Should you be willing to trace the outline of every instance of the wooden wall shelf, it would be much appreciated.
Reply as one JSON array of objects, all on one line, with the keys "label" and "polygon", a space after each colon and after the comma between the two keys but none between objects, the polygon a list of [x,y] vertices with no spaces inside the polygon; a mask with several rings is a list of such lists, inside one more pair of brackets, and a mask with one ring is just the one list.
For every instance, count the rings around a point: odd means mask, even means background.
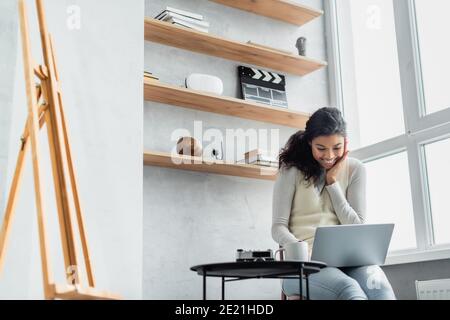
[{"label": "wooden wall shelf", "polygon": [[210,0],[227,6],[228,6],[247,11],[264,16],[300,26],[303,25],[312,20],[323,15],[323,11],[304,6],[289,0]]},{"label": "wooden wall shelf", "polygon": [[278,124],[300,129],[304,129],[308,120],[310,115],[306,113],[296,112],[283,108],[273,107],[240,99],[222,96],[193,90],[161,83],[161,82],[144,78],[144,99],[151,101],[189,108],[202,111],[234,116],[252,120]]},{"label": "wooden wall shelf", "polygon": [[[277,168],[265,167],[254,165],[228,163],[221,161],[215,160],[215,163],[210,164],[206,162],[200,157],[195,157],[178,155],[172,156],[168,153],[152,151],[146,151],[144,154],[144,165],[157,166],[168,168],[185,170],[218,174],[266,180],[275,180],[278,172]],[[181,162],[181,161],[185,162],[181,164],[176,164],[173,160]]]},{"label": "wooden wall shelf", "polygon": [[267,68],[279,71],[303,76],[319,69],[327,65],[326,62],[293,54],[289,54],[275,49],[229,40],[206,33],[178,26],[173,25],[169,23],[150,18],[145,18],[145,40],[151,41],[187,50],[200,53]]}]

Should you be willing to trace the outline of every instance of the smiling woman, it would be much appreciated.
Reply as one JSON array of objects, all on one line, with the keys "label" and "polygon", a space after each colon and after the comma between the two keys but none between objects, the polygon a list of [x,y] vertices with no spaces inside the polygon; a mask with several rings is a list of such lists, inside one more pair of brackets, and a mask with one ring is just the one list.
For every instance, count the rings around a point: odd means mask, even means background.
[{"label": "smiling woman", "polygon": [[326,137],[321,136],[314,139],[311,143],[313,156],[324,168],[328,169],[332,167],[338,158],[342,157],[343,153],[342,152],[344,143],[342,141],[343,137],[338,134]]},{"label": "smiling woman", "polygon": [[[346,139],[347,135],[346,128],[346,124],[339,110],[335,108],[329,108],[325,107],[316,111],[307,122],[305,131],[299,131],[290,138],[287,143],[285,148],[280,152],[280,170],[283,166],[287,168],[296,167],[305,174],[305,181],[310,182],[310,180],[317,181],[323,173],[323,169],[331,169],[336,164],[344,162],[348,153],[346,149]],[[327,184],[334,183],[336,170],[333,170],[327,177]]]},{"label": "smiling woman", "polygon": [[[316,228],[323,225],[357,224],[365,223],[366,217],[366,175],[365,168],[359,160],[347,157],[346,124],[339,110],[335,108],[321,108],[315,112],[307,122],[305,131],[299,131],[290,138],[286,146],[280,153],[280,173],[274,186],[273,205],[272,238],[282,246],[292,242],[303,241],[308,243],[310,258],[312,251]],[[363,266],[352,268],[342,268],[328,267],[310,277],[310,295],[312,299],[339,299],[348,300],[385,299],[396,299],[391,286],[380,266]],[[283,290],[287,295],[299,295],[298,280],[284,279]],[[370,284],[369,277],[376,277],[379,281],[375,290]]]}]

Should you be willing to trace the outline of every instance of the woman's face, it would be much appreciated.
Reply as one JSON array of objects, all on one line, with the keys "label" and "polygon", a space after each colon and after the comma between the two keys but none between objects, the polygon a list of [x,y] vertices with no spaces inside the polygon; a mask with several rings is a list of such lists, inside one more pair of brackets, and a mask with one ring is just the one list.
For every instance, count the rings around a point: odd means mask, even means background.
[{"label": "woman's face", "polygon": [[344,151],[344,146],[345,138],[338,134],[327,136],[320,136],[313,139],[310,144],[312,149],[312,154],[314,158],[322,167],[326,169],[330,169],[341,156],[342,158]]}]

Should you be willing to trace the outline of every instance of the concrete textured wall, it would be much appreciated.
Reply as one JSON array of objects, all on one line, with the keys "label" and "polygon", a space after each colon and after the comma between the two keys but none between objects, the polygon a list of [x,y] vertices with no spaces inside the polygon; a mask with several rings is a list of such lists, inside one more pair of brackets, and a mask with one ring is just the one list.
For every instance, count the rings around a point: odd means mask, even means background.
[{"label": "concrete textured wall", "polygon": [[442,279],[446,279],[450,278],[450,259],[443,260],[438,260],[404,264],[384,266],[383,269],[388,277],[395,292],[397,299],[404,300],[415,300],[417,296],[416,294],[415,283],[416,280],[422,281],[427,280]]},{"label": "concrete textured wall", "polygon": [[[144,299],[201,299],[202,279],[188,268],[197,264],[234,260],[236,248],[253,249],[275,249],[277,245],[270,236],[272,194],[273,182],[203,173],[199,173],[148,166],[144,169],[144,275],[143,281]],[[250,40],[257,43],[296,52],[295,41],[301,35],[308,37],[308,56],[326,60],[323,17],[301,27],[292,25],[204,0],[146,0],[145,16],[154,17],[168,6],[199,13],[211,24],[209,33],[244,42]],[[203,129],[217,128],[225,135],[225,129],[279,129],[279,139],[280,147],[296,129],[233,117],[203,112],[150,102],[146,102],[144,109],[144,149],[170,152],[175,144],[171,139],[172,132],[179,128],[186,128],[193,134],[194,121],[202,121]],[[178,49],[146,41],[145,48],[145,68],[159,77],[162,82],[182,86],[185,77],[194,72],[211,74],[220,77],[224,84],[224,96],[239,97],[239,85],[237,75],[237,67],[240,63]],[[288,102],[291,109],[310,112],[329,104],[327,70],[324,69],[303,77],[286,74]],[[227,284],[227,298],[244,299],[278,299],[280,294],[279,280],[250,280],[245,282]],[[220,298],[220,282],[213,278],[208,284],[208,298]],[[300,1],[315,8],[322,8],[322,0]]]},{"label": "concrete textured wall", "polygon": [[0,48],[2,48],[0,62],[0,73],[2,76],[0,79],[0,163],[0,208],[3,208],[4,198],[4,191],[5,187],[9,139],[11,116],[11,106],[13,97],[11,93],[14,87],[14,81],[10,81],[13,79],[16,67],[18,31],[18,27],[17,12],[16,8],[11,5],[12,1],[2,1],[0,4]]},{"label": "concrete textured wall", "polygon": [[[142,298],[142,111],[143,19],[144,1],[104,0],[99,1],[77,0],[46,0],[45,4],[49,29],[54,39],[74,160],[77,172],[81,202],[84,212],[91,257],[98,288],[120,294],[126,298]],[[0,298],[42,298],[42,290],[33,184],[29,155],[4,271],[0,283]],[[15,164],[20,134],[25,122],[26,110],[22,63],[21,46],[16,47],[17,38],[12,32],[1,33],[0,51],[8,60],[8,76],[1,81],[10,80],[9,86],[14,85],[14,90],[2,94],[2,109],[9,106],[3,102],[14,101],[9,105],[10,127],[5,126],[2,119],[2,131],[9,132],[9,144],[7,154],[7,184],[9,184]],[[51,255],[56,283],[63,282],[63,268],[60,248],[57,244],[59,239],[49,159],[43,156],[43,171]],[[36,61],[41,62],[40,45],[33,1],[28,1],[33,51]],[[66,22],[72,15],[68,8],[75,5],[80,9],[81,29],[70,29]],[[17,17],[17,0],[3,0],[1,4]],[[40,135],[42,155],[48,154],[45,131]],[[9,12],[1,9],[2,18]],[[17,52],[17,68],[13,70]],[[11,22],[14,26],[14,33],[17,26],[17,22]],[[2,149],[6,142],[2,140]]]}]

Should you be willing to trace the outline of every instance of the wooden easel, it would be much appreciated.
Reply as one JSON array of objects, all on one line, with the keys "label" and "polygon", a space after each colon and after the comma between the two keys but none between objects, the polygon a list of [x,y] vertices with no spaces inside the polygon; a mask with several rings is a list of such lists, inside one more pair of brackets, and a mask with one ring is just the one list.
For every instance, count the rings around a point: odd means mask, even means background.
[{"label": "wooden easel", "polygon": [[[22,177],[25,156],[31,143],[31,151],[40,248],[44,293],[45,299],[119,299],[119,297],[105,292],[98,292],[95,288],[95,282],[89,254],[82,212],[79,197],[75,171],[71,153],[56,64],[53,43],[50,35],[47,30],[43,4],[43,0],[36,0],[36,4],[44,61],[43,65],[36,65],[32,57],[25,0],[19,0],[19,14],[28,110],[28,115],[21,141],[21,145],[9,194],[6,209],[0,234],[0,272],[2,268]],[[40,167],[40,154],[38,136],[40,129],[46,124],[58,216],[67,283],[62,285],[55,284],[52,275],[46,227],[45,211],[42,178]],[[79,258],[76,246],[75,230],[70,199],[72,199],[75,207],[76,217],[87,277],[88,285],[83,287],[80,280]]]}]

